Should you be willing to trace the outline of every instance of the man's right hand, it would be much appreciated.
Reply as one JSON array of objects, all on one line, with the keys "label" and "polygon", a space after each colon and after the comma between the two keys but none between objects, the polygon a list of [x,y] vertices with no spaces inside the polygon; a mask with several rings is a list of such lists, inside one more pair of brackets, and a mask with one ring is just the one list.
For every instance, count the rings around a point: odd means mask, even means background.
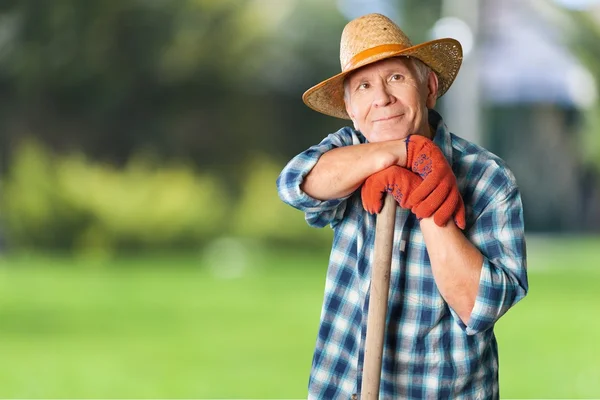
[{"label": "man's right hand", "polygon": [[[368,177],[361,187],[361,196],[363,207],[366,211],[372,214],[381,212],[385,194],[390,193],[395,199],[400,207],[411,210],[419,219],[426,218],[433,216],[435,224],[443,227],[454,216],[455,222],[459,228],[464,229],[464,206],[459,194],[457,203],[452,192],[437,205],[429,202],[429,198],[419,204],[413,205],[410,201],[413,193],[423,184],[423,180],[420,176],[405,168],[398,166],[391,166]],[[463,226],[459,225],[462,220]],[[435,192],[434,197],[439,194]]]},{"label": "man's right hand", "polygon": [[322,154],[313,168],[305,178],[300,189],[315,199],[324,200],[336,199],[347,196],[357,190],[368,177],[392,165],[405,165],[406,159],[406,143],[403,139],[392,141],[351,145],[335,148]]},{"label": "man's right hand", "polygon": [[458,227],[464,230],[466,225],[464,204],[458,188],[456,179],[449,164],[441,150],[430,139],[417,135],[410,135],[406,139],[407,152],[406,167],[420,176],[424,180],[418,187],[414,189],[409,197],[408,202],[413,212],[420,218],[427,218],[433,215],[435,223],[439,226],[443,226],[453,217]]},{"label": "man's right hand", "polygon": [[389,192],[394,198],[400,207],[405,208],[410,208],[407,204],[407,200],[414,189],[420,185],[422,180],[418,175],[400,166],[391,166],[372,175],[366,179],[361,188],[361,196],[363,207],[366,211],[372,214],[382,212],[384,196]]}]

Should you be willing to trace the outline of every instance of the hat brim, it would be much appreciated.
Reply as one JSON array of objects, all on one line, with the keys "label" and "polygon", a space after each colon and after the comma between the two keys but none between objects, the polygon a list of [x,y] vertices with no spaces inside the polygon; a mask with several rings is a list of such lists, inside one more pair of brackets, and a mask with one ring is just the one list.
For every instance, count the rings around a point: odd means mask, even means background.
[{"label": "hat brim", "polygon": [[386,59],[398,56],[411,56],[420,60],[432,69],[438,75],[438,98],[442,96],[450,87],[457,75],[462,63],[462,47],[456,39],[445,38],[427,42],[398,51],[382,52],[366,58],[353,67],[338,74],[310,88],[303,94],[302,99],[307,106],[318,112],[331,116],[344,119],[350,119],[346,111],[344,100],[344,80],[347,75],[367,65]]}]

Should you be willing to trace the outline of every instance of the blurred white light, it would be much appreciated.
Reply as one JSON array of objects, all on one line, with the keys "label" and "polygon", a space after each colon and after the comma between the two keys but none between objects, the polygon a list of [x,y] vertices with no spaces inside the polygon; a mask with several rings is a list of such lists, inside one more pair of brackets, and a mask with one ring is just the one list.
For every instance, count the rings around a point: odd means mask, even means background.
[{"label": "blurred white light", "polygon": [[6,14],[5,16],[0,15],[0,59],[4,54],[8,55],[10,48],[16,44],[15,40],[19,27],[20,23],[20,19],[15,15]]},{"label": "blurred white light", "polygon": [[466,57],[472,49],[474,44],[474,39],[472,31],[468,24],[459,18],[453,17],[445,17],[438,20],[430,31],[430,36],[432,39],[453,38],[457,40],[461,43],[463,50],[463,56]]},{"label": "blurred white light", "polygon": [[600,0],[553,0],[556,4],[562,7],[574,10],[584,10],[600,5]]},{"label": "blurred white light", "polygon": [[591,73],[586,69],[580,65],[576,65],[567,71],[567,88],[576,105],[582,108],[588,108],[593,105],[597,98],[597,94],[595,80]]},{"label": "blurred white light", "polygon": [[202,264],[208,268],[215,277],[223,279],[233,279],[242,277],[248,269],[250,263],[249,260],[250,256],[248,248],[240,241],[234,238],[223,237],[225,238],[219,238],[211,242],[205,249],[202,259]]}]

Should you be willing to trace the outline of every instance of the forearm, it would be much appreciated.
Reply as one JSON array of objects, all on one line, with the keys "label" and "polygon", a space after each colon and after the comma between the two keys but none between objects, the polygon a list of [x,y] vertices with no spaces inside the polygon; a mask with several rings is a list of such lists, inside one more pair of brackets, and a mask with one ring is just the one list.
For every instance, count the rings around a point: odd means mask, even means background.
[{"label": "forearm", "polygon": [[435,224],[432,217],[421,220],[421,228],[429,256],[433,275],[440,294],[458,315],[463,322],[467,325],[477,297],[483,261],[483,255],[464,235],[460,229],[451,221],[444,227],[440,227]]},{"label": "forearm", "polygon": [[317,199],[326,200],[344,197],[355,191],[364,181],[369,176],[392,165],[399,165],[404,167],[406,163],[406,145],[403,139],[385,142],[361,144],[337,148],[323,154],[315,166],[305,178],[300,188],[309,195]]}]

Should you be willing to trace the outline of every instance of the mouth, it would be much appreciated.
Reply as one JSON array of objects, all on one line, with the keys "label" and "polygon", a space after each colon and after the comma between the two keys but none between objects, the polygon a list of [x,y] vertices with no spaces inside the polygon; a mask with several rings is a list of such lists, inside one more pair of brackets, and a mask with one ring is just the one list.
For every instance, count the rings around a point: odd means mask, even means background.
[{"label": "mouth", "polygon": [[372,122],[381,122],[393,120],[399,118],[403,116],[405,114],[399,114],[397,115],[389,116],[377,119]]}]

